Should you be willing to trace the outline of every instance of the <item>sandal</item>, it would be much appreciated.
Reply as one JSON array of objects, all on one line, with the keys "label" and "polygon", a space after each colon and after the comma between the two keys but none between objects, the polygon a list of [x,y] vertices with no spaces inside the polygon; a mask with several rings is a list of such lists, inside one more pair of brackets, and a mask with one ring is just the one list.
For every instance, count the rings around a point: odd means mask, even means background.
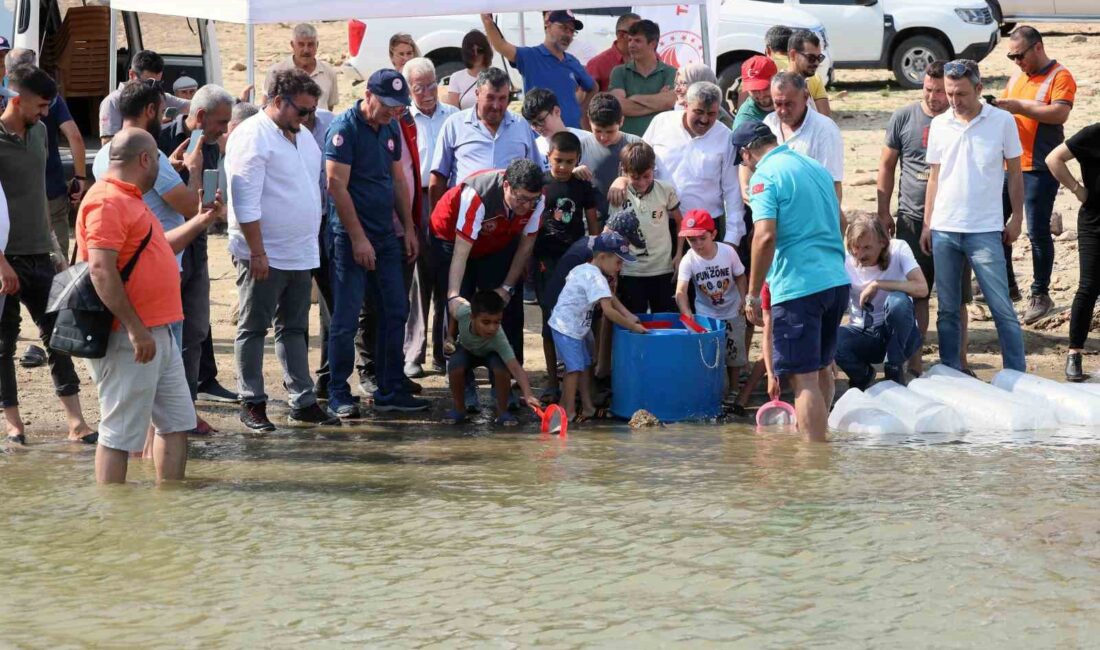
[{"label": "sandal", "polygon": [[556,404],[560,402],[561,397],[561,393],[560,389],[545,388],[542,392],[539,397],[540,402],[544,405]]},{"label": "sandal", "polygon": [[32,368],[39,367],[45,364],[47,360],[46,352],[41,348],[35,345],[28,345],[20,359],[20,365],[25,368]]},{"label": "sandal", "polygon": [[92,445],[96,445],[98,442],[98,435],[99,435],[97,431],[93,431],[80,437],[73,442],[79,442],[83,444]]},{"label": "sandal", "polygon": [[442,423],[450,425],[457,425],[465,423],[467,418],[465,414],[453,409],[446,412],[442,418]]},{"label": "sandal", "polygon": [[26,445],[26,438],[24,434],[20,434],[16,435],[8,435],[7,438],[8,443],[11,444]]},{"label": "sandal", "polygon": [[506,412],[497,417],[494,422],[495,426],[511,427],[519,426],[519,420],[514,414]]}]

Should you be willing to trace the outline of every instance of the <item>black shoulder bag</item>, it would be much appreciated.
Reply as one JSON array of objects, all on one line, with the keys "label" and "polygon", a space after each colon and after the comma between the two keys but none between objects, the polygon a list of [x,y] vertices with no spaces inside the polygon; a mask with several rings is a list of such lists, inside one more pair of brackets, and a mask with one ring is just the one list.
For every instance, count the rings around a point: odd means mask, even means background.
[{"label": "black shoulder bag", "polygon": [[[89,265],[85,262],[73,263],[65,270],[54,276],[46,309],[47,313],[57,313],[55,324],[50,337],[49,346],[53,351],[81,358],[103,358],[106,354],[114,316],[105,305],[97,293],[91,279]],[[127,282],[141,254],[151,239],[153,230],[152,227],[120,274],[123,285]],[[74,261],[77,254],[74,247]]]}]

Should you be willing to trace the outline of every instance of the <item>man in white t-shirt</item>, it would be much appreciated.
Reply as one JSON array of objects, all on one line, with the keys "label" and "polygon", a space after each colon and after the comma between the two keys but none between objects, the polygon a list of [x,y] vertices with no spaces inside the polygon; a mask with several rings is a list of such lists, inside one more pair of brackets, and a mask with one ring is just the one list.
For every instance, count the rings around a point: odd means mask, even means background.
[{"label": "man in white t-shirt", "polygon": [[874,364],[885,361],[885,378],[904,385],[907,381],[905,370],[908,361],[921,346],[922,338],[915,317],[914,299],[926,298],[928,287],[922,271],[908,244],[902,240],[891,240],[882,222],[868,216],[856,218],[847,228],[845,268],[850,281],[848,312],[849,322],[839,329],[836,359],[837,365],[848,375],[851,386],[865,390],[875,378]]},{"label": "man in white t-shirt", "polygon": [[842,137],[839,129],[833,120],[808,107],[811,103],[806,81],[800,74],[791,72],[779,72],[771,80],[771,91],[775,110],[764,118],[764,122],[772,131],[780,144],[786,144],[790,149],[813,159],[822,164],[833,178],[838,204],[842,204],[842,184],[844,177],[844,153]]},{"label": "man in white t-shirt", "polygon": [[[928,136],[927,161],[930,167],[921,245],[925,253],[933,255],[936,291],[939,297],[937,325],[941,362],[960,370],[960,332],[959,328],[960,286],[963,261],[969,260],[995,321],[1004,368],[1025,371],[1025,356],[1021,327],[1010,299],[1003,244],[1011,244],[1020,235],[1023,216],[1024,192],[1021,158],[1023,150],[1012,114],[981,102],[982,86],[978,64],[969,60],[955,60],[944,65],[945,89],[952,109],[934,118]],[[1005,224],[1001,205],[999,201],[1006,171],[1013,216]]]},{"label": "man in white t-shirt", "polygon": [[691,248],[682,257],[677,271],[676,302],[681,314],[690,317],[692,312],[688,299],[688,286],[695,286],[695,314],[720,320],[724,323],[726,332],[727,400],[733,401],[737,395],[740,370],[746,363],[745,336],[746,323],[741,310],[742,297],[747,291],[747,279],[744,266],[735,248],[715,241],[716,225],[710,214],[701,210],[690,210],[684,215],[679,237],[687,240]]}]

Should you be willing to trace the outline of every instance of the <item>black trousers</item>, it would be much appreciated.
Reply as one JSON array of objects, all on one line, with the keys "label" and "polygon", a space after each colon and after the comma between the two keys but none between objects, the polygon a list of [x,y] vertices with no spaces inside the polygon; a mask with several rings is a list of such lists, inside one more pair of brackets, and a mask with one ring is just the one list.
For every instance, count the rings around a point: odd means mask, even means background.
[{"label": "black trousers", "polygon": [[79,378],[75,370],[71,357],[53,352],[48,345],[57,315],[44,312],[55,272],[55,268],[49,254],[7,256],[7,260],[18,277],[20,288],[18,293],[7,296],[0,319],[0,407],[18,407],[18,389],[15,368],[15,356],[21,325],[20,303],[26,307],[36,325],[47,353],[47,359],[56,394],[60,396],[76,395],[79,391]]},{"label": "black trousers", "polygon": [[1070,348],[1082,348],[1086,341],[1093,317],[1096,302],[1100,294],[1100,218],[1090,217],[1082,213],[1079,216],[1078,248],[1080,268],[1079,273],[1079,283],[1072,302],[1069,338]]}]

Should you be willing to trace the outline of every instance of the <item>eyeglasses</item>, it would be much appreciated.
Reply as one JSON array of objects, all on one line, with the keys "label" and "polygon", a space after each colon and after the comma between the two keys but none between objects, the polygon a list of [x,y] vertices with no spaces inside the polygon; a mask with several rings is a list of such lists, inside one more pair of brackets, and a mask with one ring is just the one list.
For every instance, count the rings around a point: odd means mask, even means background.
[{"label": "eyeglasses", "polygon": [[1024,58],[1029,51],[1034,48],[1037,42],[1030,45],[1022,51],[1018,53],[1009,53],[1006,55],[1009,60],[1016,62]]},{"label": "eyeglasses", "polygon": [[411,89],[413,93],[420,94],[436,91],[438,88],[438,83],[434,82],[428,85],[412,85]]},{"label": "eyeglasses", "polygon": [[513,204],[514,203],[518,206],[530,206],[535,204],[542,198],[542,194],[536,194],[525,196],[515,191],[511,192]]},{"label": "eyeglasses", "polygon": [[542,129],[545,125],[546,120],[549,116],[549,111],[539,116],[533,118],[529,120],[529,123],[532,128],[536,130]]},{"label": "eyeglasses", "polygon": [[316,106],[308,109],[297,106],[290,97],[283,96],[283,99],[288,105],[297,111],[298,117],[305,118],[315,113],[317,109]]},{"label": "eyeglasses", "polygon": [[797,52],[806,59],[810,63],[815,64],[819,64],[823,62],[826,57],[822,54],[816,54],[799,51]]},{"label": "eyeglasses", "polygon": [[976,73],[977,71],[976,65],[970,61],[961,59],[945,63],[943,68],[945,75],[956,79]]},{"label": "eyeglasses", "polygon": [[149,87],[154,88],[163,92],[164,90],[164,86],[163,81],[159,79],[150,78],[142,81],[143,84]]}]

